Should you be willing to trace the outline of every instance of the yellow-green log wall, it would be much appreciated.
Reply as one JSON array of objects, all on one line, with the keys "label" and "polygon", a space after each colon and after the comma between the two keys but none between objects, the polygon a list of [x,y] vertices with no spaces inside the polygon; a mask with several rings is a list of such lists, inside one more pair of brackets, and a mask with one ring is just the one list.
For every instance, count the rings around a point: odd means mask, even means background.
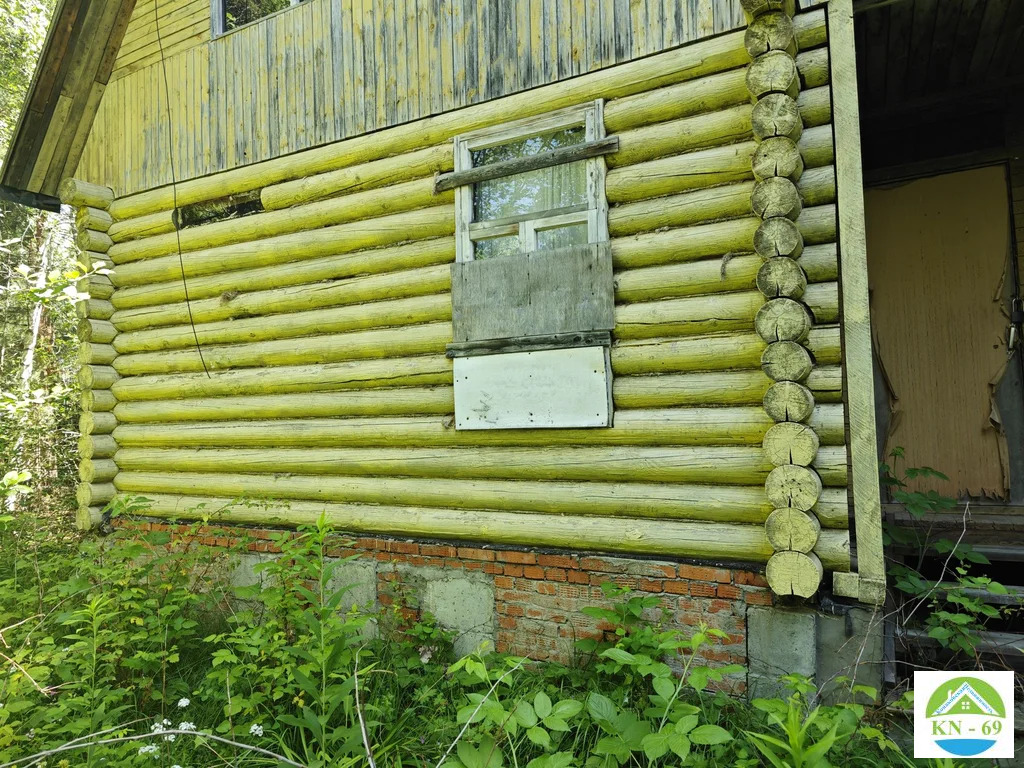
[{"label": "yellow-green log wall", "polygon": [[[759,369],[764,343],[754,332],[753,316],[765,300],[753,282],[760,264],[751,244],[759,220],[750,211],[752,141],[743,34],[741,30],[531,92],[179,185],[116,198],[109,206],[113,295],[93,307],[117,332],[83,376],[110,390],[117,402],[91,430],[84,449],[91,462],[113,460],[118,471],[110,482],[84,485],[79,502],[94,509],[115,491],[147,496],[156,515],[182,515],[203,502],[208,512],[240,496],[292,500],[292,507],[234,505],[226,514],[231,521],[303,523],[325,509],[339,527],[353,531],[760,562],[772,555],[763,524],[772,510],[763,488],[770,466],[760,444],[772,422],[760,403],[770,381]],[[454,259],[454,205],[451,193],[433,194],[433,175],[452,169],[451,140],[456,133],[603,97],[607,134],[620,136],[620,151],[608,157],[609,222],[616,283],[616,325],[612,350],[614,427],[606,429],[458,432],[453,428],[452,363],[443,354],[451,338],[449,265]],[[820,9],[797,16],[805,172],[798,185],[804,202],[798,223],[806,244],[799,261],[810,281],[804,298],[815,318],[807,345],[816,363],[807,383],[818,402],[810,421],[822,444],[814,464],[826,487],[814,510],[823,528],[816,550],[827,570],[849,569],[847,453],[844,443],[834,164],[824,13]],[[261,188],[266,213],[172,232],[171,206]]]}]

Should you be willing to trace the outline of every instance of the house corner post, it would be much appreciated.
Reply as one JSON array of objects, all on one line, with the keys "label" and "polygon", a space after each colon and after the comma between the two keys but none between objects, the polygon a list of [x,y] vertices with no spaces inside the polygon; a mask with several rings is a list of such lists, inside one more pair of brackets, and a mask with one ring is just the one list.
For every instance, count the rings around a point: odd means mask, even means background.
[{"label": "house corner post", "polygon": [[[76,494],[78,505],[76,524],[79,529],[87,530],[100,525],[103,506],[113,498],[116,492],[113,481],[118,469],[113,457],[117,446],[112,434],[117,424],[115,413],[116,399],[111,389],[118,376],[112,364],[117,355],[113,342],[117,334],[111,319],[114,309],[110,301],[115,288],[107,274],[94,274],[84,279],[78,287],[89,296],[80,301],[76,309],[79,317],[81,413],[79,421],[79,484]],[[107,233],[113,221],[108,209],[113,200],[113,191],[107,187],[69,178],[62,182],[58,193],[62,203],[76,208],[77,245],[82,252],[80,260],[87,270],[109,270],[114,266],[106,254],[113,242]]]},{"label": "house corner post", "polygon": [[754,105],[750,121],[757,147],[751,164],[756,181],[751,197],[751,209],[762,220],[754,236],[754,250],[763,259],[755,283],[767,300],[754,317],[755,330],[766,345],[761,361],[763,371],[774,382],[764,397],[764,409],[775,423],[767,432],[763,442],[764,454],[773,467],[765,483],[765,492],[774,510],[765,523],[766,536],[773,550],[765,574],[774,593],[808,598],[815,594],[823,577],[823,565],[814,551],[822,528],[813,511],[822,491],[822,480],[812,466],[819,448],[819,437],[807,423],[815,407],[814,396],[804,383],[814,367],[806,344],[814,318],[803,300],[808,278],[798,261],[804,242],[796,221],[803,207],[797,184],[805,167],[797,144],[804,126],[796,100],[801,83],[795,59],[797,40],[792,18],[796,9],[792,0],[742,0],[749,22],[744,43],[752,60],[745,79]]},{"label": "house corner post", "polygon": [[834,138],[836,153],[839,265],[840,272],[845,385],[849,426],[849,444],[858,572],[856,580],[849,574],[836,574],[835,592],[872,604],[881,604],[885,598],[885,572],[876,435],[873,361],[869,309],[869,298],[856,62],[852,0],[830,0],[826,8],[832,85]]}]

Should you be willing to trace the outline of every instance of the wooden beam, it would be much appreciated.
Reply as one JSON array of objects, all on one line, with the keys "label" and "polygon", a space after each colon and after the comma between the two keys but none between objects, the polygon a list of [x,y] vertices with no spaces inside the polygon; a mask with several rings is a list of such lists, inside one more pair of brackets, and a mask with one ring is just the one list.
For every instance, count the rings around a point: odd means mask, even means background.
[{"label": "wooden beam", "polygon": [[462,171],[451,172],[438,175],[435,182],[435,193],[451,190],[457,187],[585,159],[618,152],[619,140],[617,135],[580,144],[560,148],[537,154],[477,167]]},{"label": "wooden beam", "polygon": [[836,156],[838,231],[843,312],[841,322],[845,360],[846,391],[851,465],[851,488],[854,507],[859,576],[858,600],[879,605],[885,598],[885,576],[876,435],[872,348],[869,309],[868,281],[854,27],[852,0],[831,0],[828,7],[828,21],[833,98],[833,114]]}]

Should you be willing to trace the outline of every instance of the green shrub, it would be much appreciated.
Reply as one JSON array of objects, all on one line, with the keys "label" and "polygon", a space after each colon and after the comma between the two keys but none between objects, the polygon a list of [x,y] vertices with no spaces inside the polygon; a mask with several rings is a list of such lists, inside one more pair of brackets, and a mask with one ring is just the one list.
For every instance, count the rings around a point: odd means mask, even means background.
[{"label": "green shrub", "polygon": [[338,583],[337,537],[322,518],[317,525],[277,537],[279,554],[259,566],[260,586],[229,589],[223,550],[211,551],[199,541],[204,521],[179,534],[118,532],[106,539],[32,545],[31,527],[8,520],[0,556],[0,624],[8,673],[0,682],[0,764],[53,750],[46,765],[209,766],[217,765],[380,766],[445,766],[455,768],[617,768],[621,766],[801,766],[911,765],[879,725],[877,713],[858,704],[815,706],[812,686],[798,677],[786,678],[793,696],[746,704],[715,689],[743,668],[705,666],[701,652],[725,638],[722,632],[700,626],[689,636],[659,620],[657,601],[614,584],[603,587],[612,607],[584,609],[611,627],[603,641],[580,641],[578,664],[569,667],[505,656],[484,649],[460,659],[452,658],[452,637],[425,614],[413,622],[401,603],[376,613],[350,604],[349,587]]}]

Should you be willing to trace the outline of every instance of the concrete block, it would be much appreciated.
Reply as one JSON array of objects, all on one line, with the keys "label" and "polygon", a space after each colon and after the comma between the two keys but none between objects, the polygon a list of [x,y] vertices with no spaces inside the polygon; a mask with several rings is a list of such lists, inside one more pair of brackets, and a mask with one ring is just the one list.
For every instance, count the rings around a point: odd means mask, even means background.
[{"label": "concrete block", "polygon": [[247,552],[231,554],[231,566],[227,575],[229,585],[234,588],[242,588],[254,586],[262,587],[269,576],[265,573],[257,572],[256,566],[271,560],[277,556],[264,553]]},{"label": "concrete block", "polygon": [[440,571],[432,577],[423,574],[422,607],[435,617],[439,625],[457,633],[454,643],[455,653],[460,656],[472,653],[486,643],[489,650],[493,650],[495,641],[495,607],[493,586],[489,581]]},{"label": "concrete block", "polygon": [[331,593],[343,588],[348,588],[339,606],[341,611],[347,611],[354,606],[372,612],[378,610],[377,591],[377,564],[375,560],[368,558],[334,561],[332,574],[327,586]]},{"label": "concrete block", "polygon": [[816,613],[808,610],[792,610],[775,607],[750,606],[747,611],[748,689],[750,697],[787,696],[786,687],[777,680],[781,675],[797,673],[814,678],[817,664],[816,641]]},{"label": "concrete block", "polygon": [[884,658],[883,651],[883,617],[881,611],[864,607],[848,606],[843,614],[819,614],[817,624],[817,682],[827,702],[849,700],[849,686],[836,686],[834,682],[837,677],[850,677],[857,683],[881,690]]}]

